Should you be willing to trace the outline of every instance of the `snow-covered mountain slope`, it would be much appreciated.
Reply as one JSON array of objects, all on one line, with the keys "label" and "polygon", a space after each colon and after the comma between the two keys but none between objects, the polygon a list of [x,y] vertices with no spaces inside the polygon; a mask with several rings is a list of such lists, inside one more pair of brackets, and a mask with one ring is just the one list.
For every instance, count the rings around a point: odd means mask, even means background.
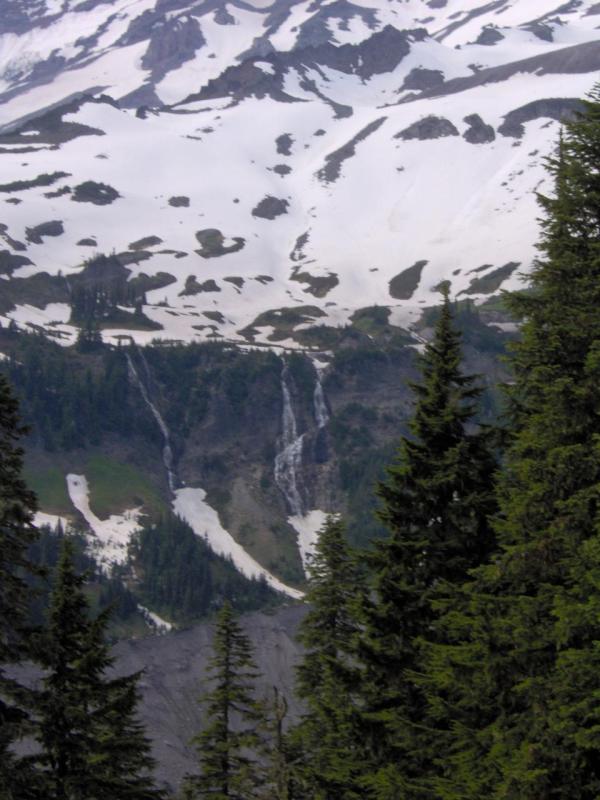
[{"label": "snow-covered mountain slope", "polygon": [[514,286],[533,260],[538,232],[535,192],[550,189],[543,163],[557,141],[561,121],[593,86],[600,71],[600,3],[589,0],[495,0],[479,5],[469,0],[330,0],[265,2],[165,0],[0,0],[0,319],[44,326],[68,345],[76,333],[73,299],[102,284],[104,264],[83,268],[86,259],[114,252],[110,275],[131,287],[119,313],[104,320],[104,338],[130,335],[141,344],[154,338],[193,340],[212,338],[293,344],[292,338],[308,326],[345,324],[359,307],[389,305],[392,323],[405,327],[433,302],[439,281],[450,278],[453,292],[482,300],[498,289]]}]

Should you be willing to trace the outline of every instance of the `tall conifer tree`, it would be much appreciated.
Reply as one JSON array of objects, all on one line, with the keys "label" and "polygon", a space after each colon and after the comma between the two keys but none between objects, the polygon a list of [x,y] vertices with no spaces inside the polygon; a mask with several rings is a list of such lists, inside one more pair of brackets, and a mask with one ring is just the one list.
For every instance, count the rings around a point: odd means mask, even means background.
[{"label": "tall conifer tree", "polygon": [[378,494],[382,502],[380,517],[389,531],[389,538],[378,542],[370,561],[374,576],[373,591],[365,607],[366,623],[359,654],[364,667],[364,725],[371,761],[365,783],[370,795],[382,800],[430,797],[434,755],[430,732],[423,722],[426,699],[417,679],[421,666],[421,639],[434,637],[437,613],[432,603],[440,583],[460,583],[490,552],[495,541],[487,518],[495,511],[494,484],[495,463],[488,430],[473,429],[480,389],[475,386],[474,378],[462,373],[460,337],[454,326],[447,285],[432,341],[427,345],[421,359],[422,381],[413,385],[417,402],[408,437],[402,440],[398,461],[388,469],[387,481],[379,485]]},{"label": "tall conifer tree", "polygon": [[162,794],[154,789],[149,775],[153,762],[149,754],[149,744],[135,716],[137,675],[110,679],[105,674],[114,662],[104,638],[109,614],[90,619],[88,600],[84,593],[85,575],[78,575],[74,568],[72,543],[65,538],[59,562],[50,605],[48,629],[40,636],[39,659],[46,671],[35,702],[35,711],[38,717],[37,736],[42,751],[35,759],[41,770],[41,788],[39,797],[48,800],[101,800],[110,797],[132,800],[158,800]]},{"label": "tall conifer tree", "polygon": [[262,747],[261,733],[264,723],[262,709],[254,695],[254,683],[259,674],[253,660],[251,643],[239,625],[230,604],[226,601],[217,617],[213,646],[214,653],[209,666],[209,679],[214,684],[203,699],[208,719],[204,730],[193,739],[198,751],[201,771],[199,775],[188,775],[184,782],[184,797],[188,800],[207,798],[214,800],[249,800],[260,795],[260,789],[263,778],[256,756]]},{"label": "tall conifer tree", "polygon": [[23,463],[23,451],[18,442],[28,430],[20,423],[17,403],[4,376],[0,374],[0,797],[24,797],[29,779],[22,769],[23,764],[10,755],[9,746],[19,737],[27,718],[24,708],[25,691],[16,681],[9,679],[3,669],[4,665],[27,658],[29,654],[24,631],[27,616],[29,591],[23,576],[33,570],[27,559],[27,549],[38,535],[31,521],[36,508],[35,496],[28,490],[22,477]]},{"label": "tall conifer tree", "polygon": [[446,779],[438,784],[439,795],[450,798],[474,798],[590,800],[600,795],[600,233],[600,92],[597,88],[585,104],[585,113],[566,125],[557,154],[548,164],[555,183],[555,197],[540,197],[544,213],[541,253],[530,278],[530,292],[513,296],[512,305],[524,318],[521,341],[515,346],[512,362],[516,381],[511,391],[514,433],[500,487],[501,517],[496,529],[503,553],[481,569],[464,593],[462,606],[449,612],[444,623],[453,640],[445,647],[431,649],[432,698],[452,709],[455,737],[446,761]]},{"label": "tall conifer tree", "polygon": [[357,781],[364,753],[361,743],[358,724],[357,691],[356,639],[360,626],[359,609],[364,576],[346,542],[344,525],[341,520],[329,517],[320,533],[308,570],[308,588],[305,596],[311,608],[301,624],[298,639],[307,650],[297,670],[297,695],[305,701],[306,710],[293,735],[303,754],[302,761],[295,766],[304,790],[301,796],[315,800],[350,800],[363,796]]}]

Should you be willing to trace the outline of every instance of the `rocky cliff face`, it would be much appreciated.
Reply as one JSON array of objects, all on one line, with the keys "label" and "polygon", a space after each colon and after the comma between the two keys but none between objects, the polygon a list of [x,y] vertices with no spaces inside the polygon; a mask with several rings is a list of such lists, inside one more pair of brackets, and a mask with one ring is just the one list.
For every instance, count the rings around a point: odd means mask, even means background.
[{"label": "rocky cliff face", "polygon": [[[195,755],[189,741],[203,727],[204,715],[198,700],[206,686],[205,679],[208,662],[211,656],[212,627],[206,623],[187,630],[137,641],[120,642],[115,649],[117,671],[120,675],[142,670],[140,716],[146,727],[153,744],[153,754],[157,761],[156,779],[173,789],[178,786],[184,775],[196,769]],[[300,621],[306,612],[304,607],[296,606],[280,610],[274,615],[254,614],[242,618],[242,627],[254,645],[257,663],[261,676],[257,684],[257,695],[270,698],[275,686],[289,702],[288,724],[297,720],[301,709],[293,694],[294,668],[301,651],[294,638]]]}]

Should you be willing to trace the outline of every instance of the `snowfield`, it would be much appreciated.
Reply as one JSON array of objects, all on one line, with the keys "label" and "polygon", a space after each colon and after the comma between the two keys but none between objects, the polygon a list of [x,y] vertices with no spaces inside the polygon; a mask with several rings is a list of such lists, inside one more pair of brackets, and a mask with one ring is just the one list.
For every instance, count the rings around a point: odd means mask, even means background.
[{"label": "snowfield", "polygon": [[[156,339],[186,341],[220,340],[299,346],[259,317],[265,311],[306,306],[319,310],[308,325],[344,325],[359,306],[390,306],[395,324],[411,325],[421,308],[436,302],[439,281],[450,279],[453,293],[482,303],[496,287],[514,288],[535,257],[538,235],[536,192],[552,191],[543,160],[555,148],[562,119],[593,86],[600,70],[599,7],[592,0],[559,7],[551,0],[514,0],[478,7],[455,0],[436,10],[421,0],[351,4],[297,2],[289,6],[229,2],[210,12],[195,2],[168,12],[152,0],[121,0],[86,10],[48,8],[46,21],[28,19],[24,2],[22,29],[0,35],[1,247],[17,266],[8,266],[3,280],[33,279],[43,273],[67,285],[97,253],[120,253],[132,279],[168,277],[145,292],[143,312],[151,326],[105,325],[104,339],[115,342],[126,335],[142,345]],[[21,327],[43,326],[66,346],[76,338],[67,303],[49,303],[32,287],[31,296],[1,313]],[[113,200],[81,200],[76,188],[90,182],[116,191]],[[425,262],[414,286],[395,291],[393,279],[419,262]],[[489,275],[493,289],[472,282]]]}]

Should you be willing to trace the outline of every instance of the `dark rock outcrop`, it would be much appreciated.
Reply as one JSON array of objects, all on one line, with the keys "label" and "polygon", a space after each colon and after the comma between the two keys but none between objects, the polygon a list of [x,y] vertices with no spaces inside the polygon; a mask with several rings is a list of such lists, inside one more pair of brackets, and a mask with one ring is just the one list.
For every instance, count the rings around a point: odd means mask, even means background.
[{"label": "dark rock outcrop", "polygon": [[269,220],[273,220],[282,215],[286,214],[289,204],[286,199],[278,198],[269,195],[263,198],[252,210],[252,215],[256,217]]},{"label": "dark rock outcrop", "polygon": [[472,144],[482,144],[489,143],[495,140],[495,133],[494,128],[490,125],[486,124],[478,114],[472,114],[464,118],[464,122],[468,124],[469,128],[463,133],[463,138],[468,142]]},{"label": "dark rock outcrop", "polygon": [[389,285],[389,292],[391,296],[396,299],[410,299],[418,287],[423,269],[429,262],[426,260],[420,260],[410,267],[406,269],[390,280]]},{"label": "dark rock outcrop", "polygon": [[457,128],[447,119],[433,115],[429,115],[411,125],[407,128],[395,135],[394,138],[401,139],[406,141],[415,139],[422,140],[429,140],[459,135]]},{"label": "dark rock outcrop", "polygon": [[582,110],[583,106],[580,100],[575,98],[550,98],[534,101],[511,111],[504,117],[504,121],[498,129],[499,133],[506,137],[521,138],[525,132],[524,124],[533,120],[541,118],[548,118],[560,121],[566,118],[571,118],[578,110]]}]

